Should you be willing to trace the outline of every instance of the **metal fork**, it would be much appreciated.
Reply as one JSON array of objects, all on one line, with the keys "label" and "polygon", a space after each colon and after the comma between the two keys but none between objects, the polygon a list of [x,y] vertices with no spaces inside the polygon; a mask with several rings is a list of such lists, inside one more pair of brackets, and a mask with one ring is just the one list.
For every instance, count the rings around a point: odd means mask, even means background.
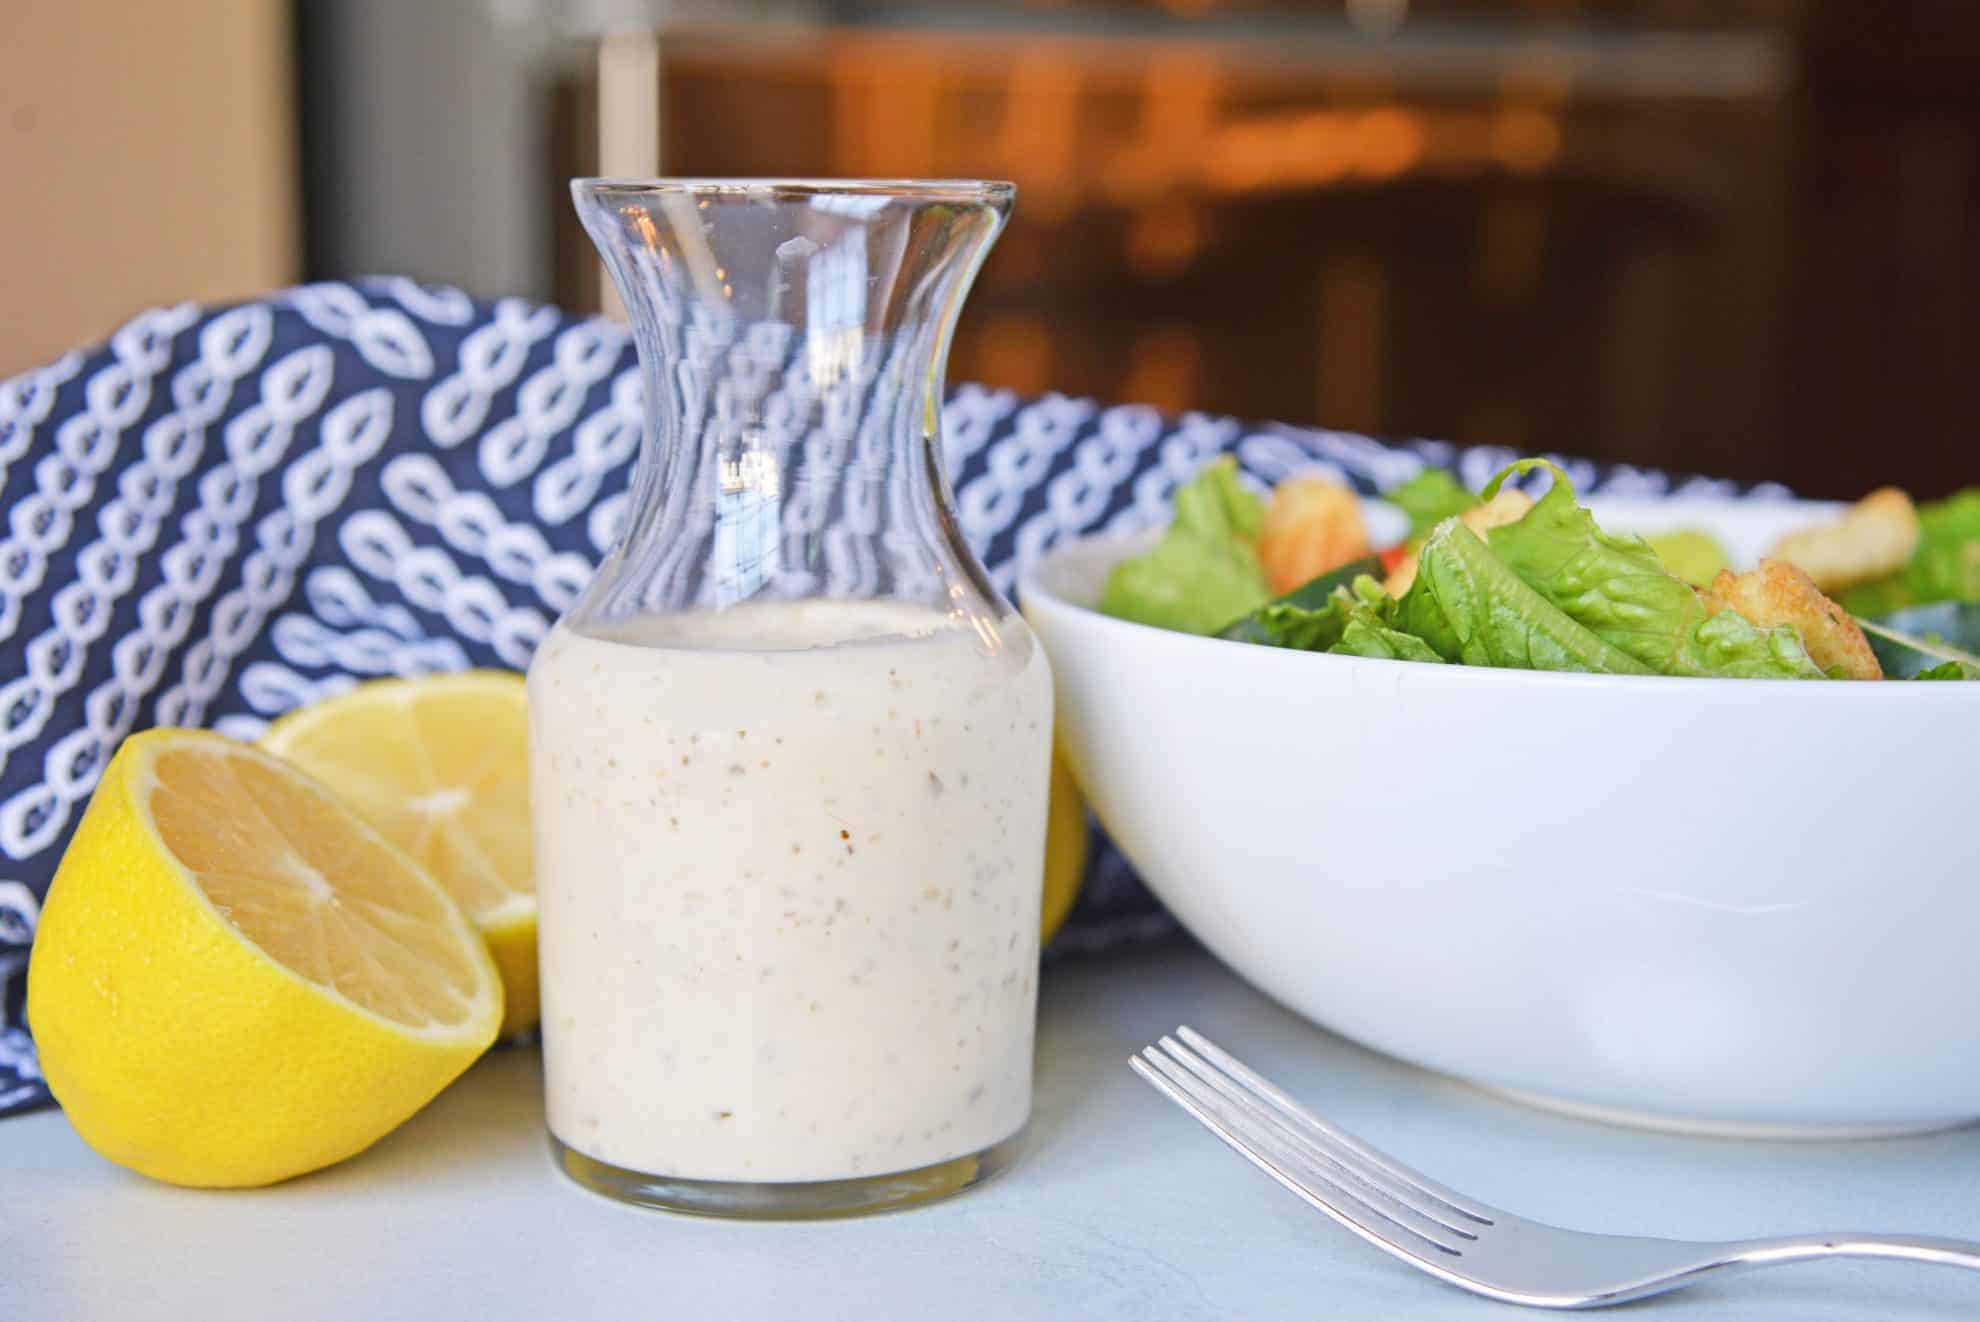
[{"label": "metal fork", "polygon": [[1579,1232],[1527,1220],[1456,1192],[1400,1164],[1304,1109],[1287,1094],[1186,1025],[1130,1058],[1136,1072],[1260,1169],[1318,1210],[1377,1247],[1455,1286],[1504,1302],[1553,1309],[1595,1308],[1649,1296],[1715,1276],[1808,1259],[1842,1256],[1893,1258],[1980,1270],[1980,1244],[1938,1237],[1847,1232],[1711,1243]]}]

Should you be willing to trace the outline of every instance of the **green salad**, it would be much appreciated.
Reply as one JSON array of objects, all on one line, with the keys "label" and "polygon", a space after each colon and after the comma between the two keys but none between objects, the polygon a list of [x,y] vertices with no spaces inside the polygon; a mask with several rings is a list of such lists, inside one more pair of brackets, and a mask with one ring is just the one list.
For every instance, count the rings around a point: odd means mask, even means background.
[{"label": "green salad", "polygon": [[[1606,674],[1814,680],[1852,678],[1980,679],[1980,658],[1953,645],[1881,628],[1865,629],[1794,566],[1774,560],[1743,576],[1725,569],[1723,553],[1692,541],[1664,545],[1599,528],[1558,466],[1530,458],[1506,467],[1476,497],[1440,470],[1430,470],[1389,496],[1411,519],[1414,578],[1382,577],[1394,565],[1369,557],[1339,566],[1283,596],[1270,597],[1255,546],[1264,506],[1239,480],[1229,460],[1215,462],[1177,492],[1174,521],[1155,548],[1115,566],[1099,604],[1107,614],[1145,624],[1289,649],[1428,663]],[[1515,517],[1479,532],[1466,523],[1512,476],[1543,469],[1553,475],[1550,488]],[[1950,576],[1973,566],[1926,535],[1902,577],[1907,592],[1940,592]],[[1975,499],[1958,517],[1980,516],[1980,492]],[[1980,530],[1962,546],[1980,549]]]},{"label": "green salad", "polygon": [[1980,488],[1969,488],[1941,501],[1924,504],[1917,509],[1919,532],[1915,550],[1902,569],[1886,577],[1850,589],[1841,596],[1842,605],[1858,616],[1877,617],[1908,608],[1945,602],[1980,603]]},{"label": "green salad", "polygon": [[1239,484],[1235,463],[1227,459],[1213,463],[1175,493],[1173,519],[1161,542],[1151,552],[1118,565],[1107,582],[1100,605],[1104,612],[1138,622],[1190,633],[1209,634],[1266,601],[1271,594],[1254,545],[1264,517],[1264,503]]}]

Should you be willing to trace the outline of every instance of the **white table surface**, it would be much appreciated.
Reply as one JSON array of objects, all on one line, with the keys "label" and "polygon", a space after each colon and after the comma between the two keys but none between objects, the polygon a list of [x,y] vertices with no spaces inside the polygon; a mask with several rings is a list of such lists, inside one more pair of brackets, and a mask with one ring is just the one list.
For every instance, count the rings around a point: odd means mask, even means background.
[{"label": "white table surface", "polygon": [[[1621,1232],[1731,1238],[1775,1231],[1876,1228],[1980,1238],[1980,1130],[1856,1144],[1733,1143],[1642,1134],[1538,1113],[1382,1058],[1308,1026],[1257,995],[1198,949],[1180,944],[1050,969],[1044,982],[1036,1110],[1028,1153],[1011,1172],[964,1196],[923,1210],[853,1221],[768,1226],[702,1221],[624,1208],[580,1191],[552,1168],[543,1139],[539,1059],[533,1050],[498,1051],[400,1131],[345,1165],[265,1191],[195,1192],[154,1184],[93,1156],[54,1111],[0,1123],[0,1318],[8,1322],[366,1322],[522,1319],[1131,1319],[1470,1319],[1538,1316],[1457,1293],[1367,1248],[1271,1184],[1127,1071],[1128,1052],[1186,1019],[1350,1129],[1457,1187],[1537,1219]],[[1921,1266],[1831,1261],[1696,1288],[1624,1312],[1654,1318],[1852,1319],[1980,1318],[1980,1275]]]}]

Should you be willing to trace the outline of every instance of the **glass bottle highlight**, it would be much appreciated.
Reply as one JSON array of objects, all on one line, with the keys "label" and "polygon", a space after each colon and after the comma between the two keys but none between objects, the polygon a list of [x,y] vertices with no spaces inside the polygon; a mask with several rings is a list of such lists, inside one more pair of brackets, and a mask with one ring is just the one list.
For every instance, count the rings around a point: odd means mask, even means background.
[{"label": "glass bottle highlight", "polygon": [[1046,658],[959,538],[941,468],[939,417],[946,346],[967,287],[1008,212],[1006,184],[581,180],[573,195],[634,321],[649,422],[618,545],[536,654],[529,676],[548,1119],[559,1161],[580,1182],[615,1197],[688,1211],[759,1216],[823,1214],[898,1205],[967,1187],[1007,1163],[1028,1116],[1052,698]]}]

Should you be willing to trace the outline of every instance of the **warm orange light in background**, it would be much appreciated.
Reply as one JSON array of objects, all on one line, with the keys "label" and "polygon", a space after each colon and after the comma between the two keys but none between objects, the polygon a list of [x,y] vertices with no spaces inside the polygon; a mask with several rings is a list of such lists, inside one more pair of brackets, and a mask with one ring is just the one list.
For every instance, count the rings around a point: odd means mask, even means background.
[{"label": "warm orange light in background", "polygon": [[1101,185],[1117,202],[1130,204],[1194,183],[1221,116],[1225,80],[1219,62],[1205,51],[1187,49],[1156,52],[1149,57],[1138,81],[1137,119],[1133,136],[1099,162]]},{"label": "warm orange light in background", "polygon": [[1187,267],[1197,256],[1204,243],[1204,223],[1199,208],[1192,204],[1178,201],[1153,205],[1134,216],[1127,229],[1126,250],[1130,263],[1144,274],[1154,277],[1171,275]]},{"label": "warm orange light in background", "polygon": [[1492,156],[1508,169],[1522,173],[1535,173],[1552,167],[1561,151],[1561,133],[1556,116],[1541,110],[1515,106],[1501,111],[1492,124],[1490,140]]},{"label": "warm orange light in background", "polygon": [[1361,174],[1372,180],[1380,181],[1398,177],[1414,169],[1423,157],[1426,135],[1423,116],[1394,108],[1382,108],[1365,113],[1354,131],[1357,142]]},{"label": "warm orange light in background", "polygon": [[[1956,274],[1970,268],[1973,179],[1971,69],[1936,48],[1900,58],[1901,11],[1961,12],[1947,30],[1980,52],[1980,4],[1695,0],[1054,0],[798,7],[862,21],[797,24],[771,35],[679,30],[666,53],[668,166],[682,173],[908,174],[1012,178],[1020,203],[957,332],[950,379],[1393,432],[1435,434],[1581,452],[1600,439],[1613,459],[1756,477],[1779,476],[1837,495],[1874,465],[1842,446],[1819,463],[1801,437],[1828,424],[1788,366],[1808,359],[1825,381],[1850,377],[1853,358],[1881,362],[1879,380],[1920,382],[1911,394],[1835,388],[1858,436],[1898,413],[1943,450],[1958,448],[1944,419],[1972,417],[1971,305]],[[1827,311],[1829,295],[1880,310],[1875,326]],[[1887,31],[1887,50],[1858,49],[1857,28]],[[1957,461],[1935,459],[1943,488]]]},{"label": "warm orange light in background", "polygon": [[1540,198],[1516,195],[1492,199],[1484,208],[1474,271],[1474,288],[1482,300],[1503,305],[1531,297],[1539,281],[1549,226],[1548,209]]},{"label": "warm orange light in background", "polygon": [[1177,322],[1152,326],[1136,338],[1132,346],[1129,366],[1123,385],[1124,397],[1173,414],[1186,410],[1198,396],[1203,356],[1196,332],[1186,324]]},{"label": "warm orange light in background", "polygon": [[1081,188],[1075,138],[1082,81],[1078,63],[1068,55],[1048,49],[1022,54],[1012,63],[1004,98],[1004,113],[994,152],[1000,173],[1023,176],[1025,210],[1047,222],[1061,221],[1079,204]]},{"label": "warm orange light in background", "polygon": [[[1563,150],[1558,106],[1572,85],[1572,72],[1538,54],[1504,91],[1501,108],[1411,106],[1392,103],[1393,85],[1380,79],[1342,87],[1340,105],[1273,110],[1245,106],[1233,94],[1243,81],[1228,56],[1203,45],[1155,43],[1129,61],[1096,44],[1037,42],[974,45],[891,34],[830,43],[823,62],[830,93],[834,168],[844,173],[895,176],[965,173],[1013,177],[1020,182],[1026,218],[1056,225],[1098,194],[1133,210],[1195,191],[1236,194],[1370,186],[1422,172],[1462,176],[1500,169],[1529,175],[1554,166]],[[1161,268],[1164,238],[1147,236],[1129,245],[1133,260]],[[1178,0],[1185,11],[1216,6]],[[1123,124],[1118,109],[1132,106],[1132,119]]]},{"label": "warm orange light in background", "polygon": [[1042,393],[1051,386],[1053,354],[1049,329],[1043,319],[1032,315],[1007,313],[990,316],[981,325],[975,344],[975,355],[982,377],[1024,394]]},{"label": "warm orange light in background", "polygon": [[[1491,94],[1443,103],[1415,101],[1377,65],[1327,87],[1322,104],[1282,100],[1240,55],[1206,42],[1151,42],[1141,49],[1094,41],[961,41],[894,32],[836,39],[824,51],[832,169],[843,174],[1011,177],[1020,185],[1022,221],[996,256],[998,278],[1013,292],[1080,278],[1107,280],[1093,258],[1064,252],[1052,236],[1105,214],[1091,234],[1137,282],[1181,282],[1215,259],[1213,225],[1234,200],[1378,189],[1415,177],[1538,176],[1558,166],[1564,149],[1561,115],[1575,77],[1559,56],[1536,50]],[[1183,319],[1099,333],[1129,337],[1103,357],[1092,353],[1095,330],[1032,311],[992,304],[963,327],[957,353],[971,375],[1026,394],[1062,387],[1066,375],[1104,370],[1115,377],[1113,394],[1175,411],[1199,406],[1222,349]],[[1341,427],[1377,430],[1384,421],[1393,278],[1376,252],[1306,252],[1314,319],[1313,414]],[[1547,203],[1502,199],[1487,209],[1470,262],[1475,296],[1508,309],[1535,295],[1549,232]],[[1407,0],[1372,0],[1354,6],[1353,24],[1372,37],[1391,31],[1408,10]],[[1194,14],[1221,7],[1212,0],[1161,0],[1172,12]]]},{"label": "warm orange light in background", "polygon": [[1429,142],[1439,124],[1439,116],[1390,106],[1364,110],[1318,110],[1232,122],[1217,133],[1201,165],[1203,182],[1211,188],[1232,192],[1321,187],[1349,182],[1385,182],[1424,166]]},{"label": "warm orange light in background", "polygon": [[922,40],[887,38],[832,47],[826,68],[834,102],[832,118],[836,156],[847,174],[886,177],[932,177],[944,174],[939,162],[947,146],[942,111],[957,89],[942,47]]},{"label": "warm orange light in background", "polygon": [[1387,279],[1380,258],[1371,252],[1342,252],[1327,259],[1321,269],[1318,294],[1318,347],[1315,386],[1315,416],[1326,419],[1331,425],[1354,430],[1374,430],[1382,408],[1382,370],[1388,298]]}]

